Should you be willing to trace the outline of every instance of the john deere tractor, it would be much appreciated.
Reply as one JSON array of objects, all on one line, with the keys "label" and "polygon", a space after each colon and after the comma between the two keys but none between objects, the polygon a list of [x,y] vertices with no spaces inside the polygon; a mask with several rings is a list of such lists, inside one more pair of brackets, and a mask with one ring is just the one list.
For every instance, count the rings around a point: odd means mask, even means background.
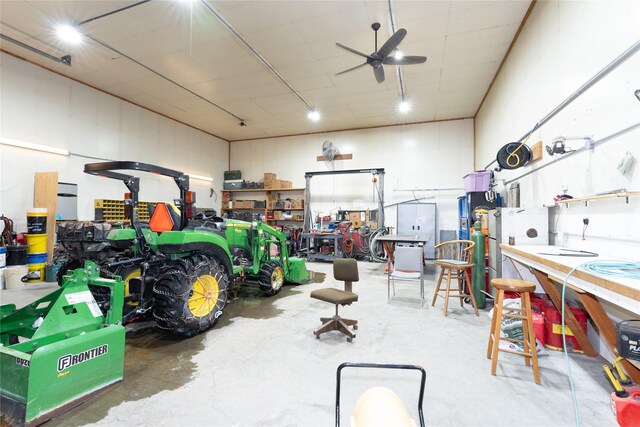
[{"label": "john deere tractor", "polygon": [[[62,271],[82,266],[86,259],[97,263],[104,277],[122,276],[125,286],[123,324],[128,323],[140,318],[152,316],[159,327],[184,336],[192,336],[211,327],[222,313],[232,287],[247,282],[257,283],[263,293],[270,296],[278,293],[285,282],[302,283],[308,280],[309,275],[303,259],[288,256],[285,236],[281,231],[259,221],[248,222],[224,219],[204,213],[191,220],[187,212],[192,206],[193,193],[189,192],[189,176],[181,172],[140,162],[105,162],[86,164],[84,171],[90,174],[123,181],[130,193],[127,202],[131,226],[110,229],[106,241],[76,253]],[[116,170],[142,171],[171,177],[179,188],[180,196],[172,204],[158,203],[149,206],[150,220],[144,223],[138,219],[139,178]],[[101,310],[108,312],[111,300],[103,288],[91,288]]]}]

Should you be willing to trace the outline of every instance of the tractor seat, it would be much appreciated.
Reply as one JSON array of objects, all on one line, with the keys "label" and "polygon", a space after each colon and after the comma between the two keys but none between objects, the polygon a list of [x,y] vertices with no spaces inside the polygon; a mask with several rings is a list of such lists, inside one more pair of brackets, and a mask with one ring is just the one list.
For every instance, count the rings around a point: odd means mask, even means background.
[{"label": "tractor seat", "polygon": [[154,205],[150,204],[148,206],[150,218],[149,222],[150,230],[154,232],[175,231],[180,230],[181,222],[180,214],[177,211],[176,207],[167,203],[159,202]]}]

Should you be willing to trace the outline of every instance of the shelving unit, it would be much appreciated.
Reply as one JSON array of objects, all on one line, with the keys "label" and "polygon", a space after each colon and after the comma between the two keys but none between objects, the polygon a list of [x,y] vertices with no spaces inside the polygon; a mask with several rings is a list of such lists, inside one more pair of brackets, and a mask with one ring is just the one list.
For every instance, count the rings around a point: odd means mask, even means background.
[{"label": "shelving unit", "polygon": [[[105,221],[124,221],[129,219],[125,215],[125,204],[124,200],[106,199],[95,199],[94,201],[95,219]],[[139,221],[149,221],[149,204],[155,204],[155,202],[145,202],[141,201],[137,203],[139,207],[138,214]]]},{"label": "shelving unit", "polygon": [[606,194],[591,196],[569,199],[558,201],[554,203],[549,205],[544,205],[547,207],[554,207],[559,206],[563,204],[568,207],[571,204],[579,203],[583,203],[586,207],[590,201],[592,201],[615,198],[625,198],[627,203],[629,203],[629,197],[640,196],[640,192],[621,192],[617,193]]},{"label": "shelving unit", "polygon": [[[232,206],[231,208],[221,207],[221,215],[225,216],[225,213],[233,211],[245,211],[260,212],[264,214],[265,220],[268,224],[287,223],[291,223],[304,222],[305,211],[304,206],[302,208],[288,209],[277,209],[269,208],[269,202],[273,193],[291,193],[295,194],[297,191],[300,195],[295,199],[305,200],[306,196],[306,188],[281,188],[279,189],[251,189],[229,190],[222,190],[222,192],[228,192],[230,195],[230,201],[247,200],[249,199],[236,199],[234,195],[251,193],[263,195],[259,200],[265,200],[265,208],[236,208]],[[301,212],[302,219],[266,219],[269,212]]]}]

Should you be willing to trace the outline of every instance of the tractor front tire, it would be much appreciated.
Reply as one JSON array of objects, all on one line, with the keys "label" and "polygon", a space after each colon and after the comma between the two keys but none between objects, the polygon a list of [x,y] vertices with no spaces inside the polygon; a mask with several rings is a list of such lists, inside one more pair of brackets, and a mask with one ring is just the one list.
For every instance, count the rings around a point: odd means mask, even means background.
[{"label": "tractor front tire", "polygon": [[224,269],[216,259],[201,254],[197,254],[173,262],[162,269],[154,286],[153,314],[159,328],[168,330],[175,334],[190,337],[212,327],[220,316],[227,300],[228,277]]},{"label": "tractor front tire", "polygon": [[259,285],[260,289],[264,294],[269,296],[276,295],[281,289],[284,283],[284,271],[282,266],[279,262],[273,261],[267,261],[262,267],[259,273]]}]

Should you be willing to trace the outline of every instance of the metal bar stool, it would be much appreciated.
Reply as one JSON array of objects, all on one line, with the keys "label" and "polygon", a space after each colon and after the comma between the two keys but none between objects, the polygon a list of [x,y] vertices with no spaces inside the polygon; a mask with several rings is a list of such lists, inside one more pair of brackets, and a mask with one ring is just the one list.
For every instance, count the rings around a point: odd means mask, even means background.
[{"label": "metal bar stool", "polygon": [[[487,357],[492,359],[491,371],[492,375],[496,374],[499,351],[519,355],[525,357],[525,363],[528,367],[532,361],[534,378],[536,384],[540,384],[540,376],[539,371],[535,336],[532,321],[530,295],[536,288],[535,284],[521,280],[499,278],[491,280],[491,285],[495,288],[497,292],[487,350]],[[503,317],[522,321],[523,335],[523,340],[501,337],[501,326]],[[503,309],[504,295],[505,291],[520,293],[521,305],[521,309],[511,308]],[[500,348],[499,347],[500,340],[523,344],[524,348],[524,353]]]}]

